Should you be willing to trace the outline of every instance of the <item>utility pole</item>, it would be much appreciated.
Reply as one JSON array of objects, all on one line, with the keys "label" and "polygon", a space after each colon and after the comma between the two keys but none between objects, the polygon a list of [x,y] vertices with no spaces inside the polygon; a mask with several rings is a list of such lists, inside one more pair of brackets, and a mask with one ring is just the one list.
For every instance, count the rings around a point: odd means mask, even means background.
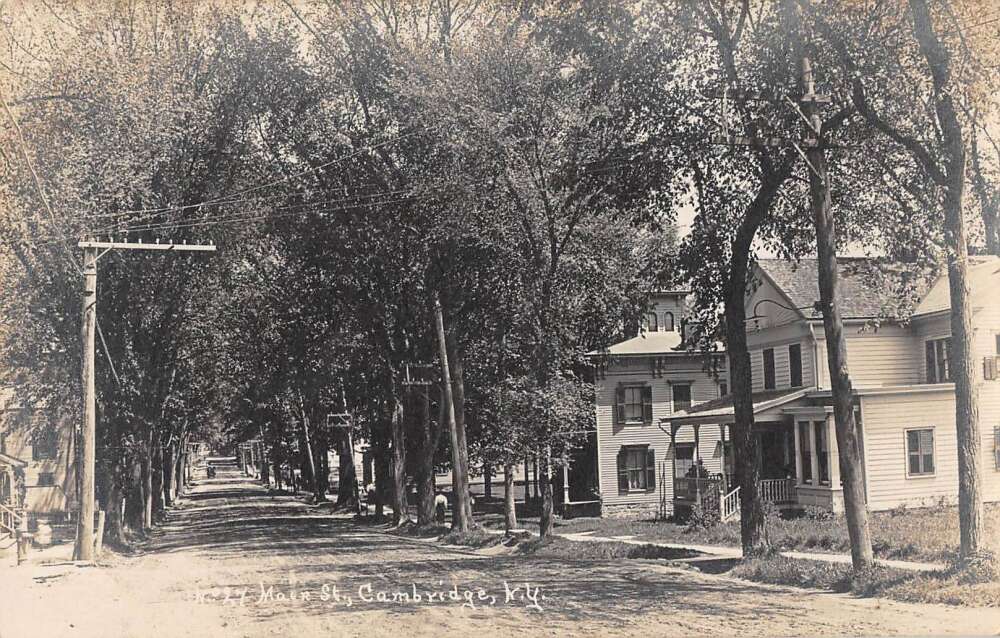
[{"label": "utility pole", "polygon": [[848,352],[837,296],[838,270],[836,250],[836,226],[832,208],[828,169],[821,137],[822,125],[817,104],[826,97],[816,95],[812,66],[809,57],[803,54],[801,58],[801,113],[806,123],[807,138],[818,142],[805,151],[805,160],[809,169],[810,201],[816,233],[818,282],[827,344],[827,355],[834,405],[835,433],[841,463],[846,516],[851,544],[852,564],[856,571],[870,568],[875,563],[871,536],[866,510],[864,480],[861,468],[862,460],[854,408],[853,389],[848,367]]},{"label": "utility pole", "polygon": [[83,349],[82,383],[83,393],[83,417],[82,442],[78,470],[81,476],[80,485],[78,525],[74,555],[78,561],[93,562],[95,556],[94,541],[95,489],[96,435],[95,339],[97,316],[97,265],[100,258],[111,250],[150,250],[188,252],[215,252],[216,246],[192,244],[125,242],[85,240],[77,244],[84,252],[83,274],[84,278],[82,341]]},{"label": "utility pole", "polygon": [[851,544],[852,564],[855,570],[863,570],[874,564],[870,530],[867,517],[860,445],[854,411],[853,390],[847,363],[847,349],[837,297],[837,281],[839,277],[836,250],[836,227],[833,213],[825,151],[832,146],[822,139],[823,125],[819,112],[820,105],[832,103],[832,97],[816,93],[813,69],[810,58],[802,51],[799,56],[799,95],[797,101],[788,96],[769,96],[761,94],[752,98],[764,101],[783,102],[792,106],[805,125],[806,133],[802,139],[771,137],[740,137],[728,135],[718,141],[732,146],[767,147],[793,147],[803,160],[809,172],[810,207],[816,232],[818,283],[827,347],[827,356],[833,396],[836,440],[839,458],[827,460],[831,464],[841,461],[845,511]]},{"label": "utility pole", "polygon": [[467,515],[471,510],[468,506],[468,489],[466,469],[462,462],[460,453],[455,410],[443,317],[443,311],[439,295],[436,291],[434,297],[434,308],[437,337],[439,344],[439,351],[443,391],[451,445],[452,467],[452,482],[454,495],[454,527],[460,531],[467,531],[470,525]]}]

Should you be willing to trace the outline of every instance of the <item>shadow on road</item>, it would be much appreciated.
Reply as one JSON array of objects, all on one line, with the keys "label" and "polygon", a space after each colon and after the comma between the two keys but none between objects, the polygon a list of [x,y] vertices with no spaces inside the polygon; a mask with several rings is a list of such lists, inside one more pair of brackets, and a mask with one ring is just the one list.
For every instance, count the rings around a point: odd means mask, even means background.
[{"label": "shadow on road", "polygon": [[[397,537],[355,524],[349,519],[321,514],[296,496],[274,495],[238,476],[223,476],[200,483],[181,508],[172,510],[144,548],[145,553],[194,553],[224,564],[226,577],[215,586],[236,591],[246,588],[248,605],[260,620],[286,616],[350,614],[384,608],[395,614],[415,614],[429,603],[363,601],[358,598],[359,587],[375,596],[379,592],[401,592],[460,591],[484,592],[496,598],[494,609],[528,609],[530,602],[522,597],[525,584],[540,592],[538,603],[548,618],[578,621],[598,620],[618,623],[653,609],[661,611],[681,610],[738,623],[748,610],[733,603],[733,596],[760,593],[759,587],[734,581],[706,579],[698,574],[659,567],[656,561],[625,560],[616,562],[578,561],[527,556],[490,556],[456,552],[418,541]],[[321,599],[324,584],[352,597],[352,606]],[[285,602],[259,601],[261,591],[271,587],[286,598]],[[520,595],[508,601],[507,590],[520,586]],[[301,592],[309,592],[309,600],[286,600]],[[433,604],[460,607],[462,603],[447,601]]]}]

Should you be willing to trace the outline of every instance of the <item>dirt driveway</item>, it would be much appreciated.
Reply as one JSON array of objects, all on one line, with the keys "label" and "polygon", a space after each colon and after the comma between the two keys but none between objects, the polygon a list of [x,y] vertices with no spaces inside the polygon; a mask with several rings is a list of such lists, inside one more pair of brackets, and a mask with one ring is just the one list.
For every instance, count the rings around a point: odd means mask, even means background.
[{"label": "dirt driveway", "polygon": [[174,511],[140,555],[116,559],[109,567],[34,566],[8,570],[0,578],[0,638],[63,636],[352,636],[406,638],[425,636],[651,636],[925,635],[934,634],[996,635],[1000,630],[1000,610],[974,610],[861,599],[761,585],[674,569],[643,560],[613,563],[483,555],[440,548],[361,527],[344,518],[321,515],[292,497],[272,497],[235,477],[221,477],[199,486],[181,509]]}]

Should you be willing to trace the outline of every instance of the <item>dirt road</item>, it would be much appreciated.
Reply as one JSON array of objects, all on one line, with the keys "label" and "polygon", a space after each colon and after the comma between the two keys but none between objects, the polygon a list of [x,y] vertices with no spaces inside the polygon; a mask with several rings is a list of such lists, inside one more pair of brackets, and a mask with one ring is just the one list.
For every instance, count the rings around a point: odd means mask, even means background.
[{"label": "dirt road", "polygon": [[518,636],[716,636],[996,634],[1000,631],[1000,610],[977,610],[905,604],[765,586],[673,569],[647,561],[601,563],[504,556],[493,557],[443,549],[357,526],[348,519],[322,515],[292,497],[272,497],[237,476],[221,476],[201,484],[136,557],[119,558],[106,567],[21,567],[0,575],[0,637],[95,636],[353,636],[406,638],[461,635]]}]

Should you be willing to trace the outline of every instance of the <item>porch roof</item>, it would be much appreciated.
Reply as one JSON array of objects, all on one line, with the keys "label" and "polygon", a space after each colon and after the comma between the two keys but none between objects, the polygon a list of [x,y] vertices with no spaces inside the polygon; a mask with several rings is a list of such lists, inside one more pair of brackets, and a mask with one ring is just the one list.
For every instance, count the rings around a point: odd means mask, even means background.
[{"label": "porch roof", "polygon": [[[682,410],[661,419],[661,423],[675,425],[714,423],[733,423],[734,417],[733,395],[730,394],[724,397],[693,406],[687,410]],[[805,398],[812,388],[793,388],[789,389],[760,391],[752,394],[754,416],[762,415],[768,411],[785,405],[794,401]]]},{"label": "porch roof", "polygon": [[23,467],[27,466],[27,462],[18,458],[2,453],[0,453],[0,465],[9,465],[15,467]]}]

